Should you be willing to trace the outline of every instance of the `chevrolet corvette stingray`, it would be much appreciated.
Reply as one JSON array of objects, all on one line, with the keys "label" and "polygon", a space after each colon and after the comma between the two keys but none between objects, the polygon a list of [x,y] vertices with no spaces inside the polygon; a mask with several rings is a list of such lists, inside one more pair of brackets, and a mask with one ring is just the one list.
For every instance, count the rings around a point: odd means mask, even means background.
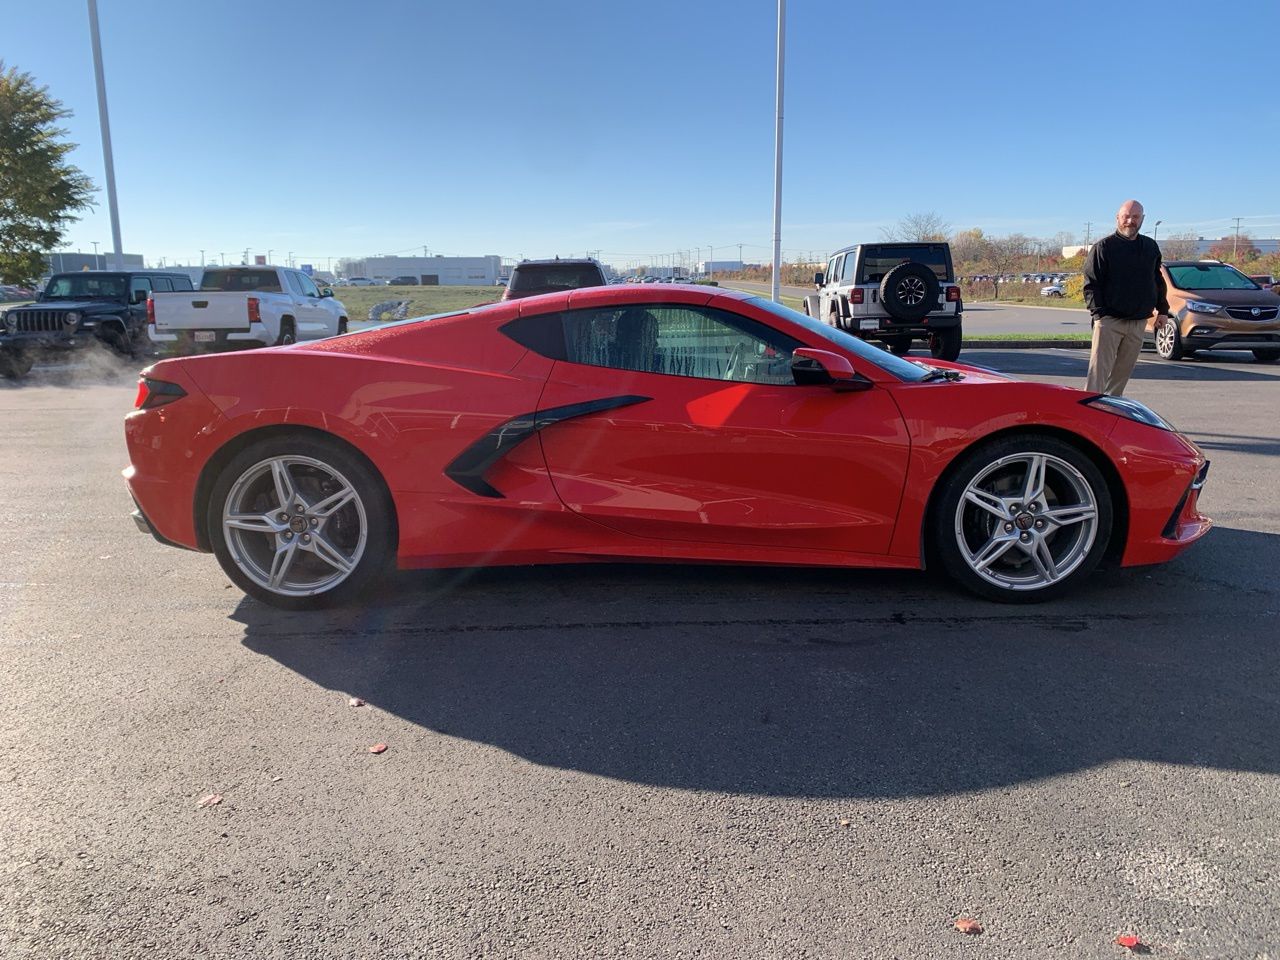
[{"label": "chevrolet corvette stingray", "polygon": [[1209,530],[1196,506],[1208,466],[1198,447],[1137,401],[1053,385],[1021,382],[963,364],[903,359],[765,298],[710,287],[625,285],[572,290],[390,324],[307,344],[164,360],[143,371],[125,429],[131,465],[124,470],[139,527],[167,544],[212,553],[239,588],[268,604],[295,609],[352,601],[387,569],[639,560],[917,569],[936,564],[977,594],[1004,601],[1046,600],[1086,578],[1105,557],[1125,567],[1168,561]]}]

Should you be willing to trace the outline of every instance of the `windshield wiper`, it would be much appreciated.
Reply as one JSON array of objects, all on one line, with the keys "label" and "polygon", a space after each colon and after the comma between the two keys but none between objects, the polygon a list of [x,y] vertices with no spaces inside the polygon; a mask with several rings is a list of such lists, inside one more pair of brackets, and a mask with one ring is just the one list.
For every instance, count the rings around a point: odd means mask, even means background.
[{"label": "windshield wiper", "polygon": [[917,382],[929,382],[938,380],[957,381],[964,379],[964,374],[956,370],[936,368],[929,368],[928,372]]}]

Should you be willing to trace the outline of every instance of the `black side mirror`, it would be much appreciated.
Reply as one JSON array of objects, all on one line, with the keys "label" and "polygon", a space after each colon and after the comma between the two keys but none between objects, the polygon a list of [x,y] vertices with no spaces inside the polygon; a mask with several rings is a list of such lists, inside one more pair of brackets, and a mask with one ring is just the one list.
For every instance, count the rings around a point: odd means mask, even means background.
[{"label": "black side mirror", "polygon": [[331,288],[326,286],[320,289],[320,298],[330,297],[334,297],[334,293]]},{"label": "black side mirror", "polygon": [[829,386],[838,392],[859,392],[872,389],[875,385],[871,380],[856,372],[847,358],[833,352],[819,349],[803,347],[793,351],[791,370],[796,384]]},{"label": "black side mirror", "polygon": [[814,275],[814,284],[816,288],[820,288],[825,283],[825,274],[822,272],[816,272]]}]

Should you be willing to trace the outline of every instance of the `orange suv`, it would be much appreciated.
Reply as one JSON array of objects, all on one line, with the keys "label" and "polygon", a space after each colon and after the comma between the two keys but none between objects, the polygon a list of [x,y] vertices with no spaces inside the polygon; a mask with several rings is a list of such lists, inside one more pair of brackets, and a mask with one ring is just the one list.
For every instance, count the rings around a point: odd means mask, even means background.
[{"label": "orange suv", "polygon": [[1229,264],[1206,261],[1167,261],[1161,267],[1167,284],[1171,321],[1157,325],[1155,315],[1148,321],[1147,330],[1153,335],[1157,354],[1166,360],[1178,360],[1198,350],[1251,350],[1257,362],[1270,363],[1280,360],[1280,295],[1264,288]]}]

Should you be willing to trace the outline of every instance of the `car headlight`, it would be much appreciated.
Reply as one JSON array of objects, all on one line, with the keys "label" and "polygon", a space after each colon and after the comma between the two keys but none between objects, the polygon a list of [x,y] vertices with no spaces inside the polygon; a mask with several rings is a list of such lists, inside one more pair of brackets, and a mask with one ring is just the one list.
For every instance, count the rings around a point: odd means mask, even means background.
[{"label": "car headlight", "polygon": [[1220,312],[1223,308],[1219,305],[1201,301],[1189,300],[1186,303],[1186,308],[1190,311],[1196,313],[1211,314]]},{"label": "car headlight", "polygon": [[1128,398],[1108,395],[1101,395],[1082,401],[1085,405],[1105,410],[1118,416],[1161,429],[1177,433],[1175,427],[1144,404]]},{"label": "car headlight", "polygon": [[79,323],[81,316],[80,312],[73,311],[69,311],[64,318],[64,323],[68,326],[73,326]]}]

